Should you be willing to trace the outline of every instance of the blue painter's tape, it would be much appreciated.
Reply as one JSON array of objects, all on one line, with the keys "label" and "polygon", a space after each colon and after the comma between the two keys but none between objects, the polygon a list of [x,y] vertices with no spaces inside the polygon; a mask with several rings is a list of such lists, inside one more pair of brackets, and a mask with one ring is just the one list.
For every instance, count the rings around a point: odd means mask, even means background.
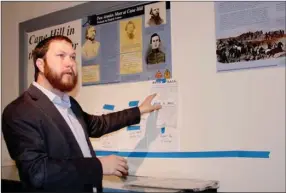
[{"label": "blue painter's tape", "polygon": [[109,151],[96,151],[96,155],[99,156],[106,156],[114,154],[125,157],[144,158],[229,158],[233,157],[250,158],[269,158],[270,152],[268,151],[251,151],[235,150],[233,151],[214,151],[194,152],[129,152]]},{"label": "blue painter's tape", "polygon": [[140,101],[130,101],[129,103],[129,107],[134,107],[138,106],[139,102]]},{"label": "blue painter's tape", "polygon": [[108,110],[112,110],[113,111],[115,106],[114,105],[104,104],[103,109]]},{"label": "blue painter's tape", "polygon": [[140,126],[139,126],[131,125],[133,126],[128,126],[127,128],[127,132],[128,131],[140,130]]},{"label": "blue painter's tape", "polygon": [[129,192],[129,193],[133,191],[121,189],[109,188],[103,188],[103,192]]},{"label": "blue painter's tape", "polygon": [[161,128],[161,133],[164,134],[165,132],[165,127]]},{"label": "blue painter's tape", "polygon": [[255,158],[269,158],[270,152],[264,151],[240,151],[238,152],[239,156],[237,157],[243,157],[250,158],[248,157]]}]

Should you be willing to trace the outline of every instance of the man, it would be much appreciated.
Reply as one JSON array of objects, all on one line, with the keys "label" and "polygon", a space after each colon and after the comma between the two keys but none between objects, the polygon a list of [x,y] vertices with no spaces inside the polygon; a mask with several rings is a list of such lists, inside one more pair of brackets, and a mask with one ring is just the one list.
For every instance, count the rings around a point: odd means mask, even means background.
[{"label": "man", "polygon": [[134,39],[135,33],[135,26],[134,22],[130,21],[126,24],[125,29],[126,33],[128,38],[130,39]]},{"label": "man", "polygon": [[100,44],[101,43],[95,40],[96,30],[94,26],[88,26],[86,29],[86,34],[85,36],[86,40],[82,47],[82,54],[83,58],[87,60],[95,58],[98,55]]},{"label": "man", "polygon": [[110,175],[123,176],[128,175],[128,167],[125,159],[114,155],[97,158],[90,142],[89,137],[100,137],[105,134],[118,130],[126,126],[139,123],[141,115],[162,108],[158,105],[150,105],[155,95],[148,96],[139,107],[135,107],[118,112],[100,116],[94,116],[83,111],[81,107],[74,98],[67,95],[76,85],[78,76],[76,66],[75,51],[72,47],[72,43],[70,39],[64,36],[53,36],[42,41],[38,44],[33,52],[33,57],[35,69],[35,80],[23,94],[7,106],[4,110],[2,118],[2,129],[9,153],[18,168],[20,178],[25,188],[30,191],[39,191],[92,192],[93,188],[96,187],[98,192],[102,191],[102,181],[103,175]]},{"label": "man", "polygon": [[151,36],[150,40],[151,50],[148,54],[147,57],[147,64],[154,64],[165,63],[165,53],[160,50],[161,41],[160,36],[156,33],[155,33]]},{"label": "man", "polygon": [[148,22],[149,27],[150,26],[154,26],[162,24],[164,21],[161,17],[160,15],[160,11],[159,7],[154,7],[150,9],[150,13],[149,13],[151,17],[150,18]]}]

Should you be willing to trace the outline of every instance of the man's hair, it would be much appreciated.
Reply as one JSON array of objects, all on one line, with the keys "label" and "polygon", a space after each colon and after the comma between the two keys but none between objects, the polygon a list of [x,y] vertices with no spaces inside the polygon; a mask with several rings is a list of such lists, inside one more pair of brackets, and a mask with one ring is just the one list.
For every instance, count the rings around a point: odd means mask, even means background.
[{"label": "man's hair", "polygon": [[153,13],[153,11],[152,6],[149,13],[151,16]]},{"label": "man's hair", "polygon": [[32,52],[34,66],[35,68],[34,79],[36,82],[38,77],[39,71],[39,70],[36,64],[37,59],[40,58],[44,59],[45,61],[46,54],[49,48],[50,43],[53,41],[61,41],[63,40],[72,44],[72,41],[68,37],[60,35],[55,35],[57,36],[52,36],[44,39],[37,44],[35,48]]},{"label": "man's hair", "polygon": [[90,28],[94,28],[96,34],[96,30],[94,26],[90,25],[88,26],[87,27],[85,33],[85,38],[88,39],[89,39],[88,32]]},{"label": "man's hair", "polygon": [[132,21],[128,21],[128,22],[125,27],[125,31],[127,31],[127,26],[129,25],[133,25],[134,30],[136,28],[134,22]]},{"label": "man's hair", "polygon": [[152,44],[152,38],[157,36],[159,38],[159,42],[161,42],[160,36],[156,33],[155,33],[151,35],[150,40],[150,44]]},{"label": "man's hair", "polygon": [[149,14],[152,15],[153,13],[153,8],[151,7]]}]

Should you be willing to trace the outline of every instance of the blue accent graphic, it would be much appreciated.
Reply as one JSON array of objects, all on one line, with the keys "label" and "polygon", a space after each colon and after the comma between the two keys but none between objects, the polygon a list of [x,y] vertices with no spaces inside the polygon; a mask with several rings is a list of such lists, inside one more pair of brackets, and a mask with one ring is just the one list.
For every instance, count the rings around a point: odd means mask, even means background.
[{"label": "blue accent graphic", "polygon": [[103,107],[103,109],[108,110],[112,110],[113,111],[115,106],[113,105],[105,104]]},{"label": "blue accent graphic", "polygon": [[129,103],[129,107],[134,107],[138,106],[139,102],[140,101],[130,101]]},{"label": "blue accent graphic", "polygon": [[235,157],[248,158],[269,158],[270,151],[251,151],[235,150],[233,151],[214,151],[194,152],[129,152],[109,151],[95,151],[97,156],[106,156],[114,154],[124,157],[145,158],[231,158]]},{"label": "blue accent graphic", "polygon": [[103,188],[103,192],[136,192],[134,191],[126,190],[122,189],[108,188]]},{"label": "blue accent graphic", "polygon": [[128,126],[127,128],[127,132],[128,131],[140,130],[140,126]]},{"label": "blue accent graphic", "polygon": [[165,127],[161,128],[161,133],[164,134],[165,132]]}]

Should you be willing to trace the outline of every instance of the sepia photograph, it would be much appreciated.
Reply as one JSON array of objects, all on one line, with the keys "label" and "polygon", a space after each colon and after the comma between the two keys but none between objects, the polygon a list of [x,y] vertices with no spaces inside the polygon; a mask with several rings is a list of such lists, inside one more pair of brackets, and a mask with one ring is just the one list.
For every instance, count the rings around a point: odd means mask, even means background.
[{"label": "sepia photograph", "polygon": [[85,40],[82,46],[82,57],[86,60],[94,59],[98,54],[100,46],[100,42],[96,40],[96,30],[95,26],[91,25],[90,25],[86,27],[85,34]]},{"label": "sepia photograph", "polygon": [[134,18],[120,21],[120,53],[133,52],[142,51],[142,18],[138,17],[134,17]]},{"label": "sepia photograph", "polygon": [[159,3],[155,3],[148,5],[145,6],[145,27],[157,26],[166,23],[166,3],[164,2],[157,2]]}]

